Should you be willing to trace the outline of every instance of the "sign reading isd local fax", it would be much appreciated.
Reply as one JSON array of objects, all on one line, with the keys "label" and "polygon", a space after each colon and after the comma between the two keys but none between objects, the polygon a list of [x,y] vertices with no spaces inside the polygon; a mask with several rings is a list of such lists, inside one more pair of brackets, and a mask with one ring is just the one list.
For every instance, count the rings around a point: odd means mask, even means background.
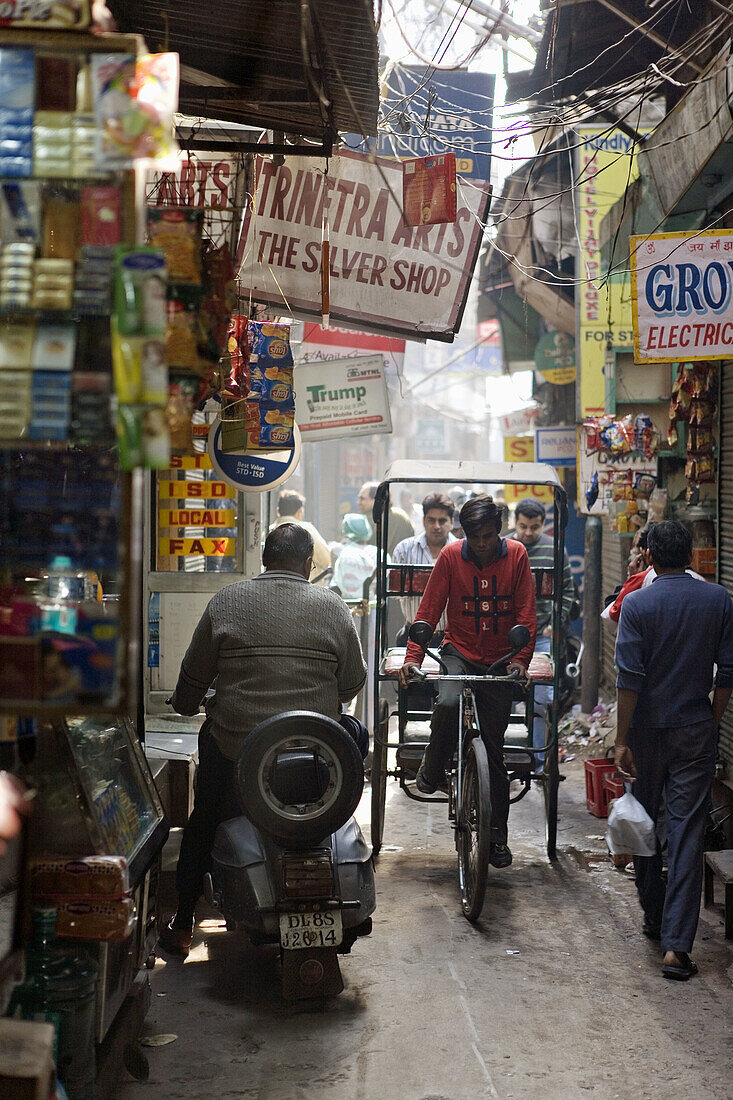
[{"label": "sign reading isd local fax", "polygon": [[248,209],[236,262],[241,278],[251,289],[253,299],[282,310],[285,301],[293,312],[317,318],[321,316],[321,243],[324,202],[328,203],[330,234],[330,317],[365,330],[416,339],[430,338],[452,342],[459,327],[481,241],[491,193],[490,183],[480,182],[461,188],[455,222],[411,227],[405,224],[401,209],[402,163],[343,152],[330,160],[328,175],[309,158],[290,157],[281,166],[264,157],[256,160],[255,210]]},{"label": "sign reading isd local fax", "polygon": [[727,359],[733,358],[733,230],[669,233],[630,237],[634,342],[634,358],[637,363]]},{"label": "sign reading isd local fax", "polygon": [[373,355],[301,364],[296,366],[296,422],[306,442],[349,436],[391,432],[392,428],[384,371],[383,356]]}]

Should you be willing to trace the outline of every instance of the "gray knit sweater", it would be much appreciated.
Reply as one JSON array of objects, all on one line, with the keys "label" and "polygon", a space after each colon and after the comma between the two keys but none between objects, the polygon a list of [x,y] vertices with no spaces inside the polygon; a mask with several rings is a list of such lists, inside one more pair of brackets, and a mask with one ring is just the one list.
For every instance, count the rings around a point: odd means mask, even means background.
[{"label": "gray knit sweater", "polygon": [[207,706],[214,737],[222,754],[235,760],[246,736],[264,719],[289,710],[311,710],[338,719],[341,703],[353,699],[366,681],[366,668],[351,614],[341,598],[329,590],[310,584],[295,572],[267,571],[253,579],[236,582],[223,588],[211,600],[195,630],[181,667],[171,704],[179,714],[195,714],[213,681],[217,695]]}]

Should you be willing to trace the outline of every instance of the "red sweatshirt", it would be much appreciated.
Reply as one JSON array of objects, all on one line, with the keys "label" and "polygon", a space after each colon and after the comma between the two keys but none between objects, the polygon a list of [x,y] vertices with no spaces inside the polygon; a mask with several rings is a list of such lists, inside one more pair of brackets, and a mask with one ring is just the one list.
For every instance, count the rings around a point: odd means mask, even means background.
[{"label": "red sweatshirt", "polygon": [[[444,639],[470,660],[483,664],[491,664],[511,650],[507,635],[512,626],[519,624],[528,627],[531,637],[530,643],[514,659],[526,668],[532,656],[536,637],[536,623],[535,588],[525,547],[518,541],[502,539],[499,545],[499,557],[481,569],[469,555],[467,543],[464,539],[445,546],[436,561],[417,612],[416,620],[427,621],[434,629],[447,602],[447,624]],[[406,661],[417,664],[422,663],[423,651],[414,642],[407,645]]]}]

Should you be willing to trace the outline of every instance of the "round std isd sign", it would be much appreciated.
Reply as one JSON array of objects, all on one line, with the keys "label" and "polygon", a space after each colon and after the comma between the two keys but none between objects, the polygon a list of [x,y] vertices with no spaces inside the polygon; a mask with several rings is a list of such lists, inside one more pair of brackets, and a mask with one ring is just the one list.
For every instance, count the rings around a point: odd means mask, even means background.
[{"label": "round std isd sign", "polygon": [[575,343],[572,337],[566,333],[559,331],[554,331],[543,336],[536,345],[534,359],[536,368],[547,381],[555,385],[564,385],[574,382],[576,378]]},{"label": "round std isd sign", "polygon": [[288,450],[265,452],[241,452],[225,453],[221,446],[221,424],[218,420],[212,426],[208,434],[207,449],[213,468],[226,483],[241,492],[258,493],[276,488],[289,478],[295,470],[299,462],[301,454],[301,435],[296,424],[294,431],[294,447]]}]

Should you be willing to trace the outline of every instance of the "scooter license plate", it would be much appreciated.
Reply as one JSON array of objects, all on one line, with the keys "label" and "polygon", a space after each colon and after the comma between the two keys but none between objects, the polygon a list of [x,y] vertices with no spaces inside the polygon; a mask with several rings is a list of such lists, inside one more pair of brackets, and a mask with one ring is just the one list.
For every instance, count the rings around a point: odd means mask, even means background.
[{"label": "scooter license plate", "polygon": [[315,912],[281,913],[279,917],[280,933],[281,948],[290,950],[335,947],[341,944],[343,938],[342,917],[339,909]]}]

